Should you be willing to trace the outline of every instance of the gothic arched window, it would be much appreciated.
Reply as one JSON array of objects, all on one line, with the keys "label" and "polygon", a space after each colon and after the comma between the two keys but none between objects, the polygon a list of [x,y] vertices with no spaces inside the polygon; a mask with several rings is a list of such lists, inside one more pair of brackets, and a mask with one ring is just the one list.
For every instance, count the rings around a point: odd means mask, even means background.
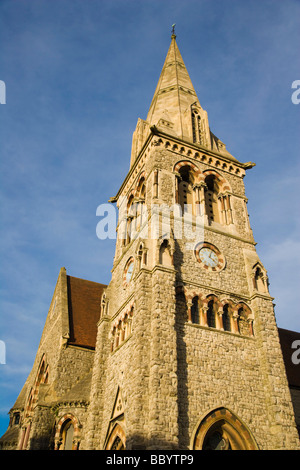
[{"label": "gothic arched window", "polygon": [[136,193],[136,202],[135,215],[136,219],[135,224],[135,229],[138,233],[139,232],[142,226],[145,221],[145,204],[146,188],[145,179],[146,178],[142,177],[141,178],[138,185]]},{"label": "gothic arched window", "polygon": [[182,167],[179,171],[178,196],[178,202],[181,207],[183,213],[185,212],[194,213],[194,192],[193,187],[194,179],[192,170],[190,166],[187,165]]},{"label": "gothic arched window", "polygon": [[198,143],[204,143],[202,142],[201,123],[201,119],[200,115],[196,109],[192,109],[192,124],[193,138],[193,142]]},{"label": "gothic arched window", "polygon": [[199,311],[198,300],[199,300],[197,296],[195,297],[194,297],[192,301],[191,314],[191,319],[192,323],[199,324]]},{"label": "gothic arched window", "polygon": [[73,424],[71,420],[66,420],[63,426],[62,433],[62,444],[60,448],[60,450],[73,450],[73,444],[74,428]]},{"label": "gothic arched window", "polygon": [[133,204],[134,198],[132,194],[129,198],[127,205],[127,218],[126,231],[126,235],[125,244],[129,244],[132,238],[133,230],[133,221],[135,217],[135,205]]},{"label": "gothic arched window", "polygon": [[231,331],[231,323],[229,311],[229,306],[227,303],[225,306],[224,304],[223,311],[222,319],[223,321],[223,329],[226,331]]},{"label": "gothic arched window", "polygon": [[238,310],[238,330],[241,335],[244,335],[249,336],[249,325],[247,319],[248,315],[247,314],[247,309],[244,307],[240,307]]},{"label": "gothic arched window", "polygon": [[214,328],[216,327],[215,310],[214,304],[214,300],[210,300],[208,303],[207,318],[207,322],[208,326]]},{"label": "gothic arched window", "polygon": [[161,243],[159,251],[159,264],[161,264],[165,266],[172,266],[172,258],[170,250],[169,243],[167,239],[166,239]]},{"label": "gothic arched window", "polygon": [[254,278],[254,285],[255,289],[259,292],[265,293],[266,291],[265,275],[264,274],[261,268],[258,266],[255,271]]},{"label": "gothic arched window", "polygon": [[218,201],[219,187],[218,181],[215,175],[208,175],[205,180],[207,188],[205,192],[205,205],[206,213],[209,222],[216,222],[220,223],[220,217]]},{"label": "gothic arched window", "polygon": [[257,450],[257,445],[249,429],[230,411],[225,408],[220,408],[212,411],[206,416],[204,417],[199,426],[195,435],[193,446],[193,450]]}]

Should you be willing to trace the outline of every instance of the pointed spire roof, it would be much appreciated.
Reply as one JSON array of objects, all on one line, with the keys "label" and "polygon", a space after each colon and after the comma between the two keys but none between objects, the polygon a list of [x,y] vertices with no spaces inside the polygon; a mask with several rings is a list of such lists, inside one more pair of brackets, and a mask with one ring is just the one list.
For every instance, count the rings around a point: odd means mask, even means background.
[{"label": "pointed spire roof", "polygon": [[200,106],[198,98],[176,42],[176,36],[173,32],[171,42],[161,73],[148,113],[147,120],[151,125],[157,124],[164,115],[168,115],[171,121],[174,125],[174,130],[179,137],[183,138],[186,133],[184,130],[184,115],[190,108],[192,104],[196,102]]},{"label": "pointed spire roof", "polygon": [[187,142],[192,143],[216,152],[230,160],[237,161],[227,150],[225,144],[211,132],[208,119],[207,113],[201,106],[189,75],[176,42],[176,37],[173,26],[171,42],[154,94],[148,113],[146,120],[138,119],[137,125],[133,135],[131,157],[131,166],[134,163],[151,131],[151,127],[155,126],[156,132],[160,131],[171,136]]}]

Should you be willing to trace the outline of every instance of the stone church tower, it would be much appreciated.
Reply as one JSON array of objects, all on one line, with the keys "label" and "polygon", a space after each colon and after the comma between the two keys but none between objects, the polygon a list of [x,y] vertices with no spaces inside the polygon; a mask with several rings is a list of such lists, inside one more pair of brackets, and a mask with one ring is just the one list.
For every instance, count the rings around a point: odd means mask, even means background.
[{"label": "stone church tower", "polygon": [[[19,448],[39,448],[44,447],[92,449],[298,449],[299,441],[287,375],[273,309],[273,298],[269,295],[267,273],[257,254],[248,216],[243,179],[247,170],[253,167],[254,163],[241,163],[227,151],[226,146],[211,132],[206,111],[201,106],[178,48],[174,33],[146,120],[139,119],[133,137],[130,169],[117,195],[110,200],[119,208],[116,248],[110,285],[106,286],[70,277],[62,268],[33,370],[11,413],[18,416],[18,436],[10,439]],[[57,312],[57,328],[53,329],[53,307]],[[28,401],[30,389],[33,397]]]}]

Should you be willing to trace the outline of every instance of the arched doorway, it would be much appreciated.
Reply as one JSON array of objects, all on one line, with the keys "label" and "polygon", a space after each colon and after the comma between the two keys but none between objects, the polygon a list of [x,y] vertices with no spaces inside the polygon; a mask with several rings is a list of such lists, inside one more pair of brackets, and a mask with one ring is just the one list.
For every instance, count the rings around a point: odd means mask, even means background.
[{"label": "arched doorway", "polygon": [[202,420],[198,426],[194,437],[192,446],[193,450],[256,450],[257,446],[253,437],[250,432],[242,422],[231,412],[225,408],[220,408],[211,412]]}]

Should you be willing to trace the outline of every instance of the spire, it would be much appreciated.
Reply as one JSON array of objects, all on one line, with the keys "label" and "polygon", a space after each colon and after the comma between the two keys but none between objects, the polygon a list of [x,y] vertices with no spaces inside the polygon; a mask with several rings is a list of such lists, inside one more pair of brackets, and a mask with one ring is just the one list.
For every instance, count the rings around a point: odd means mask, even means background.
[{"label": "spire", "polygon": [[160,76],[150,107],[147,118],[147,122],[151,125],[157,125],[159,121],[167,116],[173,125],[173,129],[178,137],[183,138],[189,134],[185,128],[186,114],[190,114],[192,104],[196,102],[200,106],[197,96],[185,65],[176,42],[175,25],[174,23],[172,30],[171,42]]},{"label": "spire", "polygon": [[226,149],[225,144],[218,139],[210,130],[207,113],[201,106],[187,70],[176,42],[175,23],[172,28],[171,42],[154,94],[147,116],[146,121],[139,119],[133,135],[131,157],[131,165],[132,165],[143,146],[152,126],[155,126],[158,130],[187,142],[191,142],[219,153],[234,161],[235,159]]}]

